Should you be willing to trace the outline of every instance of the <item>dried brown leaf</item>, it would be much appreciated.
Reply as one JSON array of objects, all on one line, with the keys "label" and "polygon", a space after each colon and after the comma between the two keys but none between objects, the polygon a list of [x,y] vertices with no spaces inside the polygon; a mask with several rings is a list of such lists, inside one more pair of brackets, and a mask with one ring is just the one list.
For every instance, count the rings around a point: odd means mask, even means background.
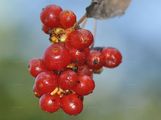
[{"label": "dried brown leaf", "polygon": [[91,4],[86,8],[86,13],[87,17],[99,19],[104,19],[113,17],[118,16],[120,16],[124,14],[129,5],[131,1],[132,0],[92,0]]}]

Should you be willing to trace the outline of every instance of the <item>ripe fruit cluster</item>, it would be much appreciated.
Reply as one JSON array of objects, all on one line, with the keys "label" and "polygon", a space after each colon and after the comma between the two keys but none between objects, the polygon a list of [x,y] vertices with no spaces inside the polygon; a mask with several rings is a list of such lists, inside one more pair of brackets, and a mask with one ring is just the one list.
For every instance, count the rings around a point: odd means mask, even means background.
[{"label": "ripe fruit cluster", "polygon": [[94,40],[93,36],[91,32],[85,29],[80,28],[77,24],[76,16],[73,11],[64,10],[60,7],[56,5],[49,5],[42,10],[40,18],[43,25],[43,31],[50,35],[51,44],[45,51],[41,59],[34,58],[29,61],[29,71],[32,76],[35,77],[35,83],[34,81],[33,91],[36,97],[40,98],[39,100],[39,104],[42,110],[52,113],[56,111],[60,108],[66,113],[70,115],[76,115],[80,113],[83,109],[83,100],[84,96],[88,95],[93,92],[95,87],[95,83],[93,79],[93,73],[100,73],[103,67],[112,68],[117,67],[121,63],[122,57],[120,52],[116,49],[111,47],[98,49],[99,48],[93,48]]}]

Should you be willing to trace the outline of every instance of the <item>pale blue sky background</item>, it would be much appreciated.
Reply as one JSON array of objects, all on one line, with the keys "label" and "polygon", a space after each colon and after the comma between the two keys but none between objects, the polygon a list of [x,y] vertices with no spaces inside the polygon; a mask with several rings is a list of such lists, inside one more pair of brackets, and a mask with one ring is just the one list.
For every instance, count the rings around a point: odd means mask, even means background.
[{"label": "pale blue sky background", "polygon": [[[98,27],[96,39],[96,45],[109,45],[118,47],[125,42],[140,42],[140,44],[144,43],[143,44],[151,49],[154,49],[160,56],[161,54],[159,51],[161,39],[161,33],[160,35],[161,27],[161,13],[160,15],[161,7],[160,9],[161,1],[159,0],[155,0],[151,1],[143,0],[139,1],[133,0],[129,8],[126,13],[123,17],[106,20],[98,22]],[[0,0],[0,25],[4,32],[9,28],[12,29],[21,29],[21,31],[26,30],[27,33],[24,39],[28,39],[27,46],[32,48],[37,43],[41,50],[47,43],[45,39],[48,38],[41,31],[41,24],[39,18],[39,14],[42,8],[46,5],[53,3],[60,5],[65,9],[69,9],[74,10],[77,15],[79,19],[84,12],[85,7],[90,3],[90,0],[33,0],[26,0],[28,1],[20,0],[15,0],[11,1],[7,0]],[[87,28],[92,30],[93,25],[92,20],[89,20],[89,24],[88,24]],[[23,51],[27,56],[30,56],[31,51],[26,54],[27,50]],[[5,47],[6,56],[10,56]],[[1,43],[1,50],[4,45],[6,41],[3,43]],[[123,51],[125,51],[122,47]]]}]

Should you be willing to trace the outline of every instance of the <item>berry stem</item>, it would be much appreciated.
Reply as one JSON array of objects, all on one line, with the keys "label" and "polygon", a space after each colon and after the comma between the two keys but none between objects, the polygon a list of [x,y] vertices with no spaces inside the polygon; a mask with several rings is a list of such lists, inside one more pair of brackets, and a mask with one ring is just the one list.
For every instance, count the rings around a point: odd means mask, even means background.
[{"label": "berry stem", "polygon": [[59,89],[57,93],[59,95],[60,95],[65,92],[60,88]]},{"label": "berry stem", "polygon": [[85,28],[85,27],[87,23],[87,19],[85,19],[82,23],[81,28]]},{"label": "berry stem", "polygon": [[79,25],[84,21],[88,18],[87,17],[86,13],[85,13],[74,26],[74,28],[79,28]]},{"label": "berry stem", "polygon": [[59,88],[57,86],[50,94],[50,95],[54,95],[58,92]]}]

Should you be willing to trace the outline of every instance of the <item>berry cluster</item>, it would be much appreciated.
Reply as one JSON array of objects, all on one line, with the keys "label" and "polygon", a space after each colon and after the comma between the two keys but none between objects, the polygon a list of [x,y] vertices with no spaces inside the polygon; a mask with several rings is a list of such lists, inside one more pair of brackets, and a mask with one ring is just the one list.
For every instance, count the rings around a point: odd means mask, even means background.
[{"label": "berry cluster", "polygon": [[93,48],[94,40],[93,36],[91,32],[85,29],[80,28],[76,20],[76,15],[72,11],[64,10],[60,7],[56,5],[49,5],[43,9],[41,13],[41,19],[43,26],[43,31],[50,35],[51,44],[45,51],[41,59],[31,59],[29,62],[29,71],[32,76],[35,77],[35,83],[34,81],[33,91],[36,97],[40,98],[39,100],[39,104],[42,110],[52,113],[56,111],[60,108],[62,108],[64,112],[70,115],[76,115],[80,113],[83,109],[83,97],[89,94],[92,93],[95,87],[95,83],[93,79],[93,73],[100,73],[103,67],[113,68],[118,66],[121,62],[122,58],[121,53],[117,49],[109,47],[107,48],[96,48],[98,47]]}]

